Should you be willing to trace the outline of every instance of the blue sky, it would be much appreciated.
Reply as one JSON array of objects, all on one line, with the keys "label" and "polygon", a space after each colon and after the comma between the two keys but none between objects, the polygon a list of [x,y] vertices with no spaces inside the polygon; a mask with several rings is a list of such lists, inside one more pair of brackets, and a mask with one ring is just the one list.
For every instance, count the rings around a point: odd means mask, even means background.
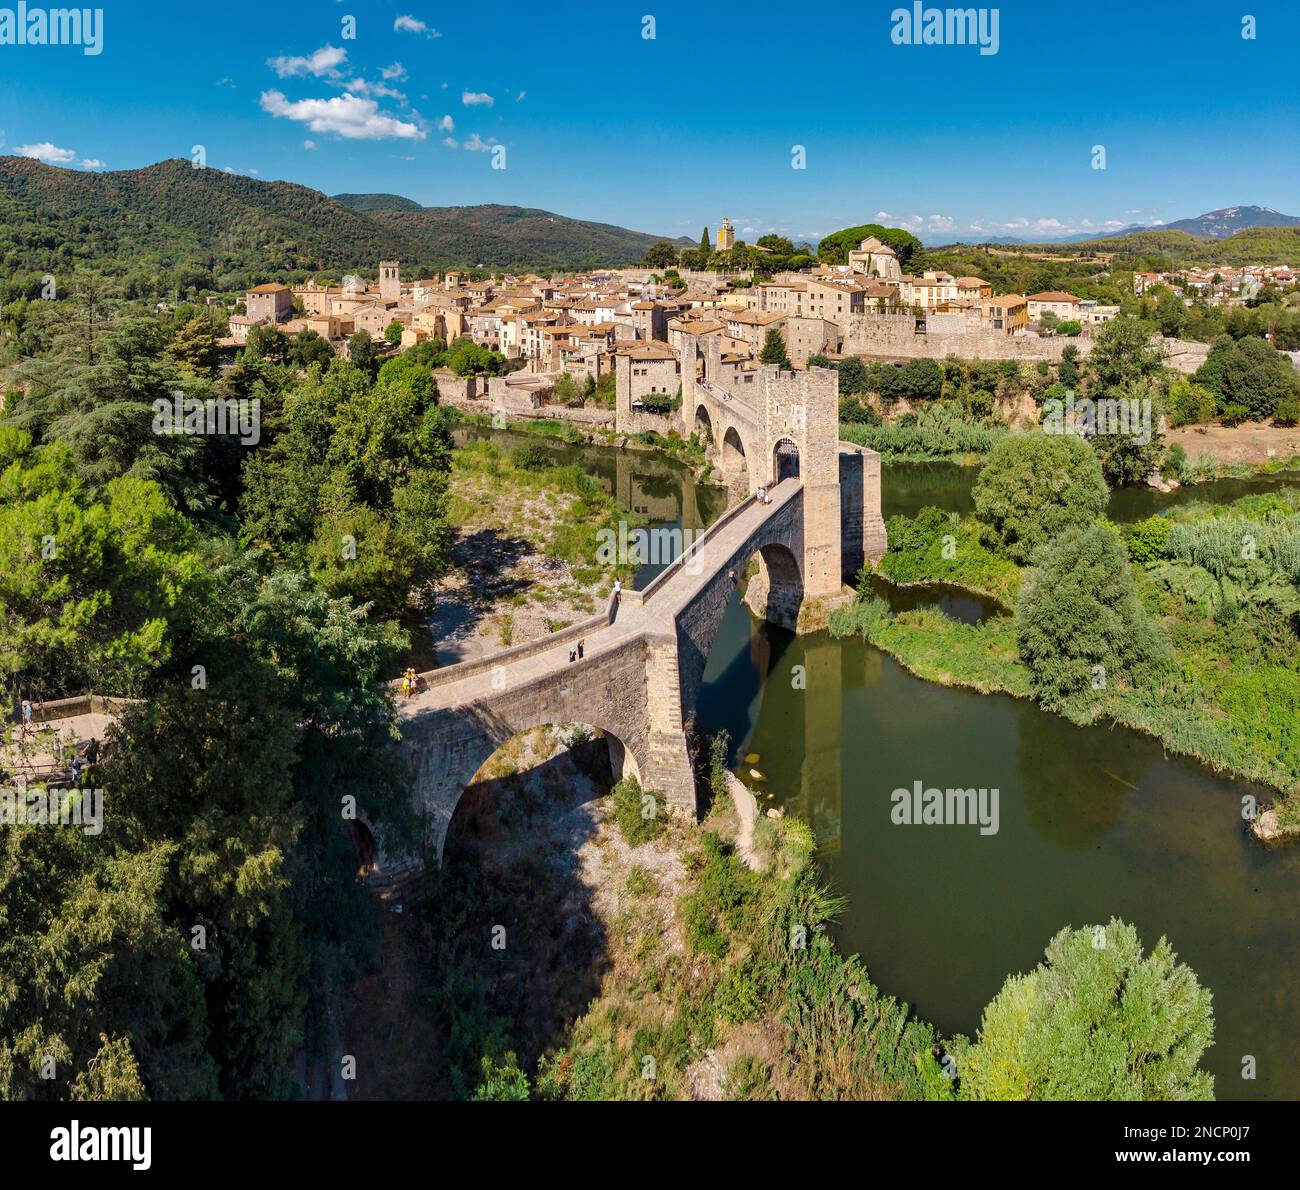
[{"label": "blue sky", "polygon": [[[204,146],[210,166],[337,191],[391,191],[430,205],[507,202],[664,234],[696,236],[728,214],[746,239],[774,230],[801,241],[872,219],[914,230],[929,240],[1074,234],[1182,218],[1227,205],[1257,204],[1300,215],[1300,5],[1291,0],[1049,0],[998,4],[998,53],[983,55],[972,45],[894,45],[891,2],[717,5],[662,0],[446,5],[383,0],[232,0],[224,6],[104,0],[104,51],[91,57],[74,47],[0,45],[0,153],[23,153],[77,168],[131,169]],[[1243,9],[1258,21],[1255,40],[1242,38]],[[1105,145],[1106,169],[1092,169],[1092,146]],[[807,169],[790,168],[795,145],[805,147]],[[493,169],[492,145],[504,145],[506,169]],[[642,37],[645,15],[655,17],[654,39]]]}]

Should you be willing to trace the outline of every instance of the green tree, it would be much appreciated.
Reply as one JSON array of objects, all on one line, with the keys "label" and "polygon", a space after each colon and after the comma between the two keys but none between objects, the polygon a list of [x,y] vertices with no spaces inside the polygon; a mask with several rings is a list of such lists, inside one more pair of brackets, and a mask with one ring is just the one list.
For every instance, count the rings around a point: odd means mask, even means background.
[{"label": "green tree", "polygon": [[400,346],[405,327],[400,321],[394,320],[386,327],[384,335],[385,341],[390,345],[395,347]]},{"label": "green tree", "polygon": [[1222,405],[1237,404],[1244,406],[1253,420],[1265,420],[1274,414],[1283,400],[1300,392],[1300,378],[1291,366],[1288,358],[1261,339],[1247,338],[1236,343],[1225,353],[1218,390]]},{"label": "green tree", "polygon": [[677,247],[667,240],[660,240],[653,244],[647,249],[644,260],[647,266],[656,269],[669,269],[677,266],[679,253]]},{"label": "green tree", "polygon": [[1076,389],[1079,381],[1078,349],[1074,344],[1069,344],[1063,349],[1058,371],[1058,377],[1061,383],[1068,389]]},{"label": "green tree", "polygon": [[379,362],[372,337],[366,331],[357,331],[347,339],[347,359],[365,374],[373,377],[378,370]]},{"label": "green tree", "polygon": [[299,367],[306,368],[315,363],[328,367],[334,360],[335,354],[330,342],[314,330],[305,330],[297,336],[293,346],[292,359]]},{"label": "green tree", "polygon": [[1182,334],[1188,325],[1189,313],[1182,297],[1171,289],[1165,289],[1159,295],[1156,302],[1155,319],[1161,333],[1164,337],[1175,338]]},{"label": "green tree", "polygon": [[1006,436],[992,451],[973,488],[973,498],[984,544],[1026,565],[1037,547],[1071,526],[1086,525],[1104,512],[1108,493],[1096,455],[1087,444],[1073,434],[1050,435],[1036,432]]},{"label": "green tree", "polygon": [[1017,610],[1017,629],[1021,656],[1030,669],[1032,690],[1044,706],[1087,720],[1104,702],[1109,691],[1129,684],[1152,692],[1171,680],[1175,665],[1168,641],[1147,615],[1138,597],[1122,540],[1114,527],[1097,521],[1069,527],[1041,547],[1034,556],[1035,570],[1022,589]]},{"label": "green tree", "polygon": [[847,395],[857,395],[867,392],[869,388],[867,371],[863,362],[860,358],[851,356],[841,361],[838,366],[839,376],[839,393]]},{"label": "green tree", "polygon": [[911,401],[937,399],[941,396],[943,380],[940,365],[936,360],[928,358],[919,358],[908,361],[900,371],[897,379],[899,391]]},{"label": "green tree", "polygon": [[249,329],[246,341],[244,355],[249,359],[264,360],[275,363],[282,363],[289,359],[292,353],[292,344],[288,336],[277,326],[254,326]]},{"label": "green tree", "polygon": [[1095,395],[1093,389],[1107,390],[1127,385],[1159,373],[1163,366],[1160,351],[1151,343],[1148,329],[1136,319],[1122,315],[1104,324],[1095,334],[1093,348],[1087,359],[1088,369],[1095,382],[1089,393]]},{"label": "green tree", "polygon": [[1046,947],[1046,962],[1027,975],[1012,975],[985,1010],[977,1042],[957,1059],[962,1100],[1177,1101],[1213,1099],[1213,1076],[1198,1066],[1214,1036],[1212,998],[1189,967],[1179,961],[1164,936],[1146,955],[1133,927],[1113,917],[1107,926],[1061,930]]},{"label": "green tree", "polygon": [[712,252],[712,245],[707,225],[702,232],[699,244],[698,250],[706,259]]},{"label": "green tree", "polygon": [[1215,409],[1215,394],[1209,389],[1183,377],[1171,386],[1167,400],[1170,426],[1177,427],[1192,424],[1204,424],[1213,420]]},{"label": "green tree", "polygon": [[220,350],[210,322],[206,318],[195,317],[182,327],[170,344],[168,352],[181,366],[198,375],[209,377],[214,376],[220,357]]},{"label": "green tree", "polygon": [[158,484],[124,477],[109,481],[98,498],[76,473],[71,452],[61,442],[33,449],[29,436],[11,428],[0,428],[0,603],[0,683],[19,681],[45,698],[67,696],[92,690],[120,696],[137,692],[149,671],[170,654],[174,626],[203,571],[191,526],[172,508]]},{"label": "green tree", "polygon": [[784,339],[779,330],[775,328],[767,330],[760,356],[760,362],[764,364],[776,364],[782,369],[790,369],[792,365],[787,353]]}]

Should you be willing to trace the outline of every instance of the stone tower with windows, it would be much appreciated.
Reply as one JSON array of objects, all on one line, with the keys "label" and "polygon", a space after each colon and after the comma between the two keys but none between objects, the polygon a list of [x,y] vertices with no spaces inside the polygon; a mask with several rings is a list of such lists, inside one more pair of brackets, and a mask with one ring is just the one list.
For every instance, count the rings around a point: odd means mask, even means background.
[{"label": "stone tower with windows", "polygon": [[379,268],[379,288],[381,301],[387,304],[400,304],[401,295],[400,264],[396,261],[381,261]]},{"label": "stone tower with windows", "polygon": [[834,369],[814,368],[800,372],[781,371],[775,364],[760,368],[761,408],[765,416],[765,460],[760,472],[769,475],[771,486],[795,475],[803,485],[804,517],[804,592],[812,598],[836,594],[842,589],[842,525],[838,438],[838,377]]},{"label": "stone tower with windows", "polygon": [[718,231],[717,251],[722,252],[732,249],[735,243],[735,231],[728,218],[725,216]]}]

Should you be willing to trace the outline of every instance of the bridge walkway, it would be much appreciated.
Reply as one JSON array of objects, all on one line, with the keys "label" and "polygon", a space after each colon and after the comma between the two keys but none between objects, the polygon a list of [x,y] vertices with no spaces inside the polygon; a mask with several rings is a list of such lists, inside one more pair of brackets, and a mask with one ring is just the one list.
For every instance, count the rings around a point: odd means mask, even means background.
[{"label": "bridge walkway", "polygon": [[421,674],[423,688],[410,698],[399,699],[399,716],[405,719],[429,712],[489,702],[503,688],[518,689],[570,666],[569,654],[582,639],[585,661],[641,635],[672,635],[677,617],[769,518],[781,511],[800,492],[800,481],[792,477],[773,488],[765,505],[752,496],[731,509],[643,591],[624,591],[620,602],[608,614],[567,628],[553,637],[503,650],[487,657]]}]

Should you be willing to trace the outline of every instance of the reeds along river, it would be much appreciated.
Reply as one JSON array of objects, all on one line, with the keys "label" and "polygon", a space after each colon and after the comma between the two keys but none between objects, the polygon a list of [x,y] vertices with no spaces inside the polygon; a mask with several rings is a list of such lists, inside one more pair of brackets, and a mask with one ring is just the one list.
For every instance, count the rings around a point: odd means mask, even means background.
[{"label": "reeds along river", "polygon": [[[1215,776],[1193,762],[1165,756],[1159,742],[1119,727],[1077,727],[1024,701],[942,687],[913,678],[887,656],[858,639],[836,641],[826,634],[797,637],[755,622],[736,598],[708,661],[698,725],[705,732],[727,729],[737,755],[759,753],[760,761],[737,769],[759,793],[761,806],[782,806],[813,824],[826,877],[849,902],[837,930],[842,949],[861,954],[874,980],[945,1032],[971,1034],[1008,973],[1032,969],[1055,931],[1122,918],[1134,924],[1148,948],[1163,934],[1213,994],[1217,1036],[1206,1058],[1220,1098],[1300,1098],[1300,848],[1266,849],[1246,834],[1241,797],[1268,791]],[[684,469],[659,459],[598,448],[559,447],[566,457],[624,488],[655,525],[712,520],[721,510],[717,490],[695,487]],[[998,790],[998,833],[982,834],[978,826],[894,825],[892,792],[923,787]],[[975,472],[928,466],[885,469],[886,515],[931,504],[964,511]],[[1112,516],[1135,520],[1180,496],[1125,492],[1113,498]],[[1225,481],[1188,490],[1184,498],[1229,500],[1275,481]],[[948,594],[948,610],[973,620],[986,612]],[[1254,1057],[1255,1079],[1241,1078],[1246,1058]],[[762,783],[748,777],[751,766],[766,775]]]}]

